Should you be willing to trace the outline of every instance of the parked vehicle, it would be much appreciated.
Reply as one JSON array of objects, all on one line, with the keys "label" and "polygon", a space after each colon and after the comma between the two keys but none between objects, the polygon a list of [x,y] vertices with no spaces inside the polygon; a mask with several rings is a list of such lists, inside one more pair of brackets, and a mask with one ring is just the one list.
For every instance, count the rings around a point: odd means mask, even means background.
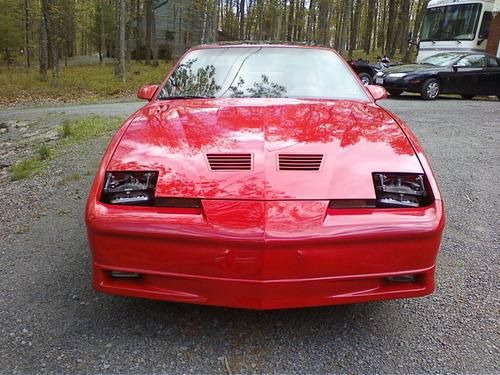
[{"label": "parked vehicle", "polygon": [[86,222],[91,250],[94,288],[106,293],[171,301],[256,309],[271,309],[326,305],[423,296],[433,292],[436,258],[445,221],[443,202],[430,166],[416,138],[402,121],[375,103],[387,95],[380,86],[363,86],[338,53],[326,48],[279,45],[202,46],[189,50],[174,67],[161,85],[143,87],[137,96],[150,101],[129,118],[113,138],[103,158],[91,189],[86,207]]},{"label": "parked vehicle", "polygon": [[374,78],[377,73],[381,72],[388,67],[389,67],[390,61],[385,55],[384,58],[379,60],[376,64],[370,64],[369,61],[361,59],[348,61],[350,65],[359,77],[364,85],[369,85],[373,83]]},{"label": "parked vehicle", "polygon": [[417,63],[430,56],[442,52],[487,52],[500,58],[500,0],[431,0],[427,7],[420,38]]},{"label": "parked vehicle", "polygon": [[459,94],[466,99],[470,99],[477,95],[496,95],[500,100],[500,59],[486,53],[471,53],[445,52],[428,57],[418,64],[414,64],[395,66],[377,74],[375,78],[375,84],[382,85],[393,96],[397,96],[404,92],[411,92],[420,93],[422,98],[428,100],[436,99],[441,94]]}]

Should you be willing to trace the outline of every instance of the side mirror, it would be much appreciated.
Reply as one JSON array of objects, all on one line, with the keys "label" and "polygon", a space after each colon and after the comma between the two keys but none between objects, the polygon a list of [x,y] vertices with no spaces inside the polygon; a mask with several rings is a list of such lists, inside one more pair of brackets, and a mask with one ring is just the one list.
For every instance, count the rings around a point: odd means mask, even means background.
[{"label": "side mirror", "polygon": [[458,64],[454,64],[452,67],[453,71],[456,72],[457,72],[459,68],[464,67],[466,66],[464,64],[456,63]]},{"label": "side mirror", "polygon": [[387,92],[384,87],[376,85],[368,85],[364,87],[366,87],[374,99],[375,101],[387,98],[388,95]]},{"label": "side mirror", "polygon": [[145,85],[140,88],[137,93],[137,97],[140,99],[151,101],[159,86],[157,85]]}]

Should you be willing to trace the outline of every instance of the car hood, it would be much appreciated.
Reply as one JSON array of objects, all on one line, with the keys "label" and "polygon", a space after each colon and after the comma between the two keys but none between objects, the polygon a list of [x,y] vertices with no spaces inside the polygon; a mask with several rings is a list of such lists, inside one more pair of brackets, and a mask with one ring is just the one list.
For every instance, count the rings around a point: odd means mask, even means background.
[{"label": "car hood", "polygon": [[[140,110],[125,132],[108,165],[108,170],[154,170],[160,172],[155,196],[178,197],[194,197],[208,199],[268,200],[310,200],[375,197],[371,173],[392,171],[422,173],[422,168],[411,145],[400,127],[390,115],[375,104],[346,101],[330,101],[283,99],[215,99],[211,100],[180,100],[152,103]],[[279,164],[279,154],[298,159],[299,170],[281,170],[288,166]],[[243,166],[249,170],[212,170],[222,159],[223,167],[230,169],[235,165],[223,161],[235,157],[239,164],[244,157]],[[313,170],[319,158],[319,170]]]},{"label": "car hood", "polygon": [[407,64],[405,65],[399,65],[391,67],[384,71],[385,74],[396,73],[425,73],[434,72],[447,71],[451,68],[425,64]]}]

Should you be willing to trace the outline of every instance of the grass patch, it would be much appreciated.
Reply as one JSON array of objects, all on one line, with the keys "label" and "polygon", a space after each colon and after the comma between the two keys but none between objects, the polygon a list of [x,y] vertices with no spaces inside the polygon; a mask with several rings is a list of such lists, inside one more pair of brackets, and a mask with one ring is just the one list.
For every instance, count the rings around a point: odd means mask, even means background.
[{"label": "grass patch", "polygon": [[68,122],[70,121],[65,121],[62,126],[60,132],[63,138],[60,142],[62,144],[80,143],[95,137],[106,134],[117,129],[120,124],[120,120],[116,119],[111,119],[99,117],[90,117],[88,118],[79,119]]},{"label": "grass patch", "polygon": [[62,138],[66,138],[70,136],[71,134],[71,123],[67,120],[65,120],[62,125],[60,135],[61,133]]},{"label": "grass patch", "polygon": [[77,173],[74,173],[67,175],[62,178],[59,183],[60,186],[64,186],[69,184],[73,182],[79,181],[81,179],[81,175]]},{"label": "grass patch", "polygon": [[[46,165],[46,161],[53,157],[57,152],[57,150],[68,145],[81,143],[102,135],[108,134],[117,129],[120,124],[120,120],[98,117],[94,116],[70,121],[64,121],[60,129],[61,139],[56,142],[53,150],[44,144],[34,149],[33,153],[35,156],[18,162],[10,168],[10,176],[13,181],[19,180],[31,177],[41,171]],[[64,185],[82,178],[77,172],[64,177],[59,183]]]},{"label": "grass patch", "polygon": [[46,145],[45,144],[38,147],[37,152],[39,160],[43,161],[51,158],[52,154],[52,152],[50,148]]},{"label": "grass patch", "polygon": [[27,178],[32,176],[40,171],[44,168],[44,162],[36,158],[31,158],[29,159],[23,160],[13,165],[10,169],[10,175],[12,180],[15,181]]},{"label": "grass patch", "polygon": [[9,71],[5,68],[0,69],[0,85],[2,89],[0,93],[0,104],[5,105],[15,103],[33,104],[33,102],[53,101],[68,102],[88,102],[134,95],[139,87],[145,84],[160,84],[172,64],[162,63],[157,67],[147,66],[141,63],[133,63],[129,65],[128,80],[124,83],[114,75],[114,65],[89,65],[61,67],[59,80],[55,86],[51,80],[49,71],[49,79],[45,81],[40,80],[38,69],[32,69],[27,71],[22,68],[14,68]]}]

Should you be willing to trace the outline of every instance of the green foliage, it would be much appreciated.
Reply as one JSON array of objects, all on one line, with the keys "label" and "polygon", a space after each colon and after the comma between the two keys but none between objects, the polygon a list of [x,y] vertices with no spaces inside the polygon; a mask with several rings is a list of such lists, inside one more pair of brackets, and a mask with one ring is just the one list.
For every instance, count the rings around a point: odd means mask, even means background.
[{"label": "green foliage", "polygon": [[129,68],[128,81],[123,83],[113,75],[113,65],[103,65],[71,66],[61,69],[58,85],[54,87],[49,81],[41,81],[37,70],[33,69],[28,72],[20,69],[8,72],[0,70],[0,104],[23,102],[31,103],[46,100],[53,100],[65,102],[77,102],[96,101],[104,99],[115,98],[134,95],[139,87],[145,84],[160,84],[170,67],[170,64],[160,64],[157,68],[138,63],[132,63]]},{"label": "green foliage", "polygon": [[[64,121],[61,127],[61,135],[64,137],[56,143],[54,149],[50,149],[47,145],[42,145],[34,150],[35,156],[22,160],[11,166],[9,170],[11,179],[15,181],[31,177],[44,169],[46,165],[47,160],[53,156],[59,148],[87,141],[92,138],[107,134],[111,131],[117,129],[120,123],[119,119],[112,119],[97,117],[90,117],[69,121]],[[73,173],[64,177],[60,184],[66,184],[75,181],[81,177],[78,173]]]},{"label": "green foliage", "polygon": [[71,174],[64,176],[58,183],[59,186],[64,186],[70,184],[71,182],[75,182],[80,180],[81,179],[81,175],[78,173],[71,173]]},{"label": "green foliage", "polygon": [[60,135],[61,133],[62,138],[66,138],[70,136],[72,131],[71,127],[71,123],[67,120],[65,120],[62,125]]},{"label": "green foliage", "polygon": [[44,163],[37,158],[31,158],[29,159],[23,160],[13,165],[10,169],[10,176],[13,181],[24,179],[29,177],[37,173],[44,168]]},{"label": "green foliage", "polygon": [[44,144],[39,147],[38,146],[37,152],[39,160],[43,161],[48,159],[52,156],[52,152],[48,146]]},{"label": "green foliage", "polygon": [[23,27],[22,18],[19,5],[19,1],[15,0],[0,0],[0,54],[1,52],[3,62],[9,65],[15,62],[19,57],[20,52],[23,47]]},{"label": "green foliage", "polygon": [[[66,131],[68,135],[61,141],[64,144],[80,143],[90,139],[107,133],[118,128],[120,121],[117,119],[110,119],[99,117],[90,117],[88,118],[78,119],[71,122],[64,122],[61,129],[67,128],[70,129]],[[61,131],[64,135],[64,130]]]}]

